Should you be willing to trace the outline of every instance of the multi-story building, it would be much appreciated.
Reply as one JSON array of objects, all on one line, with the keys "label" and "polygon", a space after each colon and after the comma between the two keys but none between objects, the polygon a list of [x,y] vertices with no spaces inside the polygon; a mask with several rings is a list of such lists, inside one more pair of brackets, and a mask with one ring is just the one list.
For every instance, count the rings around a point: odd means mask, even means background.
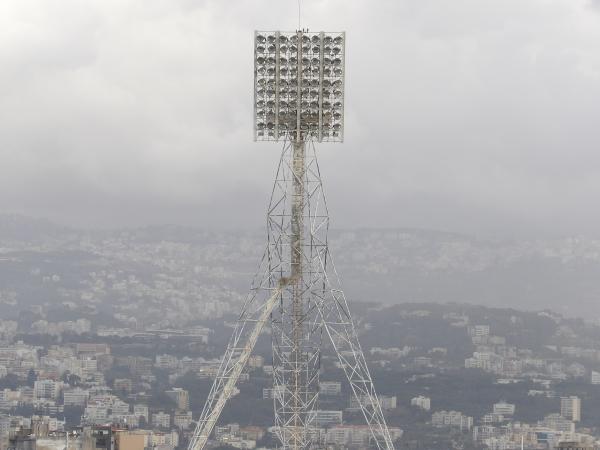
[{"label": "multi-story building", "polygon": [[129,413],[127,414],[115,415],[111,415],[113,424],[117,424],[128,428],[129,429],[138,428],[140,424],[139,423],[139,417],[133,414]]},{"label": "multi-story building", "polygon": [[502,402],[495,403],[493,406],[493,413],[496,414],[500,414],[504,416],[510,416],[514,415],[515,411],[515,405],[513,404],[508,403],[504,401],[500,401]]},{"label": "multi-story building", "polygon": [[483,441],[487,441],[491,439],[498,439],[502,434],[502,430],[496,426],[490,425],[480,425],[473,428],[473,440],[481,442]]},{"label": "multi-story building", "polygon": [[58,398],[60,391],[62,387],[62,382],[58,382],[50,379],[43,380],[38,380],[34,382],[34,398],[38,400],[45,399],[50,399],[54,400]]},{"label": "multi-story building", "polygon": [[87,450],[112,450],[114,446],[114,438],[111,427],[107,426],[97,426],[99,427],[85,428],[83,431],[83,447]]},{"label": "multi-story building", "polygon": [[84,406],[89,396],[89,392],[80,388],[76,388],[71,390],[66,390],[63,392],[64,404],[66,406]]},{"label": "multi-story building", "polygon": [[575,423],[559,414],[550,414],[544,417],[546,418],[538,424],[551,430],[559,432],[574,433],[575,429]]},{"label": "multi-story building", "polygon": [[110,354],[110,345],[103,343],[77,343],[75,349],[78,354],[99,355],[106,354]]},{"label": "multi-story building", "polygon": [[141,404],[135,404],[133,407],[133,414],[139,418],[143,417],[146,422],[148,422],[149,414],[149,410],[147,405]]},{"label": "multi-story building", "polygon": [[489,325],[474,325],[468,327],[468,332],[469,336],[473,337],[474,336],[489,336],[490,332],[490,328]]},{"label": "multi-story building", "polygon": [[482,424],[491,424],[500,423],[505,421],[505,416],[501,414],[495,413],[488,413],[481,417],[481,420],[480,420]]},{"label": "multi-story building", "polygon": [[592,444],[588,444],[576,441],[560,441],[556,447],[556,450],[594,450],[597,448]]},{"label": "multi-story building", "polygon": [[156,413],[152,414],[152,422],[153,426],[160,428],[164,428],[166,429],[170,428],[171,422],[171,418],[170,414],[161,411]]},{"label": "multi-story building", "polygon": [[188,391],[180,388],[173,388],[173,389],[165,391],[165,394],[172,399],[176,404],[177,409],[182,410],[189,410],[189,395]]},{"label": "multi-story building", "polygon": [[82,417],[82,422],[86,424],[94,424],[98,425],[103,424],[109,421],[109,409],[106,404],[96,403],[95,402],[87,405],[85,409],[83,419]]},{"label": "multi-story building", "polygon": [[[382,409],[385,410],[395,409],[397,406],[397,396],[384,396],[380,395],[382,396],[378,396],[379,401]],[[359,411],[361,407],[359,402],[355,396],[350,397],[349,407],[346,409],[349,411]],[[369,401],[366,395],[363,399],[363,403],[368,403]]]},{"label": "multi-story building", "polygon": [[261,427],[255,426],[246,426],[244,427],[240,427],[239,432],[241,438],[243,439],[257,441],[261,440],[265,434],[265,429]]},{"label": "multi-story building", "polygon": [[395,396],[378,396],[379,401],[382,409],[384,410],[388,410],[395,409],[397,406],[397,397]]},{"label": "multi-story building", "polygon": [[482,352],[474,352],[472,357],[465,360],[465,368],[476,368],[481,369],[488,372],[497,373],[503,373],[504,358],[492,352],[488,351],[484,351]]},{"label": "multi-story building", "polygon": [[144,450],[149,447],[146,446],[149,436],[149,432],[145,431],[139,431],[123,430],[119,430],[114,433],[115,450]]},{"label": "multi-story building", "polygon": [[[162,446],[169,446],[173,448],[177,447],[179,444],[179,435],[177,431],[171,431],[169,432],[153,432],[150,437],[150,441],[147,445],[151,448]],[[167,447],[159,447],[162,448],[169,448]]]},{"label": "multi-story building", "polygon": [[35,434],[31,433],[31,430],[19,430],[19,432],[11,435],[8,441],[8,450],[36,450],[36,438]]},{"label": "multi-story building", "polygon": [[473,418],[469,416],[464,415],[460,412],[456,411],[447,411],[444,410],[433,413],[432,418],[432,425],[435,427],[451,427],[458,428],[462,431],[467,431],[472,429],[473,425]]},{"label": "multi-story building", "polygon": [[128,415],[130,411],[130,407],[129,404],[117,398],[114,398],[112,404],[111,411],[113,415]]},{"label": "multi-story building", "polygon": [[312,412],[313,418],[312,422],[317,426],[325,426],[337,424],[341,424],[343,419],[343,412],[340,410],[317,410]]},{"label": "multi-story building", "polygon": [[161,355],[156,355],[155,360],[155,367],[162,369],[174,369],[178,367],[179,361],[175,356],[166,354]]},{"label": "multi-story building", "polygon": [[577,422],[581,421],[581,399],[576,396],[572,396],[568,397],[561,397],[561,416],[572,421]]},{"label": "multi-story building", "polygon": [[[360,448],[365,448],[372,440],[371,432],[368,426],[364,425],[337,425],[330,428],[326,431],[325,439],[328,444],[333,444],[341,446],[350,446]],[[402,437],[403,431],[397,427],[387,427],[393,441],[397,440]]]},{"label": "multi-story building", "polygon": [[423,396],[419,396],[411,399],[411,406],[415,406],[423,410],[428,411],[431,409],[431,399],[428,397]]},{"label": "multi-story building", "polygon": [[179,411],[174,414],[173,418],[173,422],[175,426],[181,429],[188,429],[192,423],[192,411]]}]

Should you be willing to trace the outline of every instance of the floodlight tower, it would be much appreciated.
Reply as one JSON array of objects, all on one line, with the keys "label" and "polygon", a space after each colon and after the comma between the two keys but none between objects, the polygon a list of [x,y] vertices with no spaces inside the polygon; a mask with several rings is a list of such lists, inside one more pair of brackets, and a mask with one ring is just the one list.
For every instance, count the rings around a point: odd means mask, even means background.
[{"label": "floodlight tower", "polygon": [[300,30],[295,32],[255,32],[254,140],[283,142],[283,148],[267,214],[268,242],[260,267],[243,307],[189,446],[189,450],[200,450],[204,447],[225,404],[229,398],[263,327],[270,323],[272,341],[275,429],[283,449],[299,450],[316,449],[321,444],[316,421],[322,337],[330,341],[370,430],[372,445],[379,449],[393,450],[394,446],[357,335],[350,312],[329,252],[327,237],[329,220],[314,142],[344,142],[344,85],[345,33],[311,32]]}]

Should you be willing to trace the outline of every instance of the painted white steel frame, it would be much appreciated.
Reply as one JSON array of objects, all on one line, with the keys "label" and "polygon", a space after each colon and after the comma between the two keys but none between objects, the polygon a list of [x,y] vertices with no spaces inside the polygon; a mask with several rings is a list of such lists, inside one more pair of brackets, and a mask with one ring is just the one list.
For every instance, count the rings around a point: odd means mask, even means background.
[{"label": "painted white steel frame", "polygon": [[[259,270],[241,312],[188,449],[199,450],[203,448],[244,367],[268,316],[271,328],[273,360],[273,380],[275,429],[283,449],[306,450],[315,448],[321,444],[315,420],[319,394],[319,373],[323,335],[331,343],[371,433],[371,443],[374,448],[390,450],[394,447],[350,313],[349,309],[329,252],[327,237],[329,219],[314,142],[323,140],[323,120],[333,120],[334,109],[325,110],[322,102],[331,100],[331,93],[324,95],[324,44],[338,42],[343,49],[345,34],[307,33],[300,31],[282,38],[279,32],[255,34],[255,62],[267,49],[274,67],[271,78],[259,86],[259,68],[267,75],[265,64],[255,63],[255,139],[260,131],[257,127],[260,100],[270,97],[263,92],[259,97],[258,90],[270,88],[277,106],[273,121],[273,136],[258,136],[267,140],[285,139],[267,215],[268,242]],[[295,97],[286,89],[286,108],[296,108],[293,117],[279,109],[280,95],[281,44],[299,42],[295,49],[296,84],[286,87],[297,90]],[[304,83],[318,85],[318,121],[313,113],[302,115],[305,91],[316,103],[316,94],[306,90]],[[337,118],[343,125],[343,68],[335,82],[342,93],[341,114]],[[343,126],[339,127],[341,134],[333,138],[338,141],[343,138]],[[286,123],[285,132],[281,133],[282,117]],[[290,50],[286,48],[285,59],[290,57]],[[265,43],[265,49],[257,50],[261,43]],[[308,48],[310,59],[302,52]],[[292,97],[295,105],[290,106]]]}]

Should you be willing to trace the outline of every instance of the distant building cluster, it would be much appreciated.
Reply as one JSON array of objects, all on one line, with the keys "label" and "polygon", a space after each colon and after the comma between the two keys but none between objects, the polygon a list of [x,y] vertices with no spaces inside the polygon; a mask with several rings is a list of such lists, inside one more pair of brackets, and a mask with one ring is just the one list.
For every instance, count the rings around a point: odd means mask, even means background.
[{"label": "distant building cluster", "polygon": [[[78,283],[73,283],[68,273],[46,269],[44,265],[15,257],[28,273],[28,284],[39,285],[60,299],[60,315],[45,301],[0,321],[0,448],[48,450],[184,450],[198,419],[199,386],[209,386],[219,368],[223,335],[228,335],[244,294],[233,288],[236,272],[223,268],[230,264],[241,268],[247,258],[253,265],[257,249],[250,238],[241,237],[233,253],[224,250],[222,239],[197,235],[194,239],[208,239],[211,252],[198,253],[192,244],[165,241],[146,241],[144,235],[123,234],[98,241],[81,236],[58,245],[30,243],[20,250],[46,255],[51,250],[87,251],[98,257],[92,265],[82,265]],[[425,439],[452,438],[443,448],[471,448],[495,450],[589,450],[598,448],[599,429],[591,415],[585,389],[595,390],[600,383],[600,343],[589,324],[582,328],[550,311],[523,314],[508,310],[471,310],[465,305],[421,305],[388,307],[368,304],[357,322],[357,330],[371,345],[364,353],[378,381],[378,398],[398,448],[439,448]],[[283,394],[270,386],[273,373],[268,350],[251,356],[233,395],[228,418],[217,425],[209,444],[211,448],[225,447],[275,449],[276,430],[257,415],[271,410],[273,399]],[[340,372],[338,361],[323,353],[318,405],[310,418],[316,443],[324,449],[367,449],[373,439],[360,410],[360,405]],[[477,407],[444,388],[446,380],[487,383],[486,400],[477,398]],[[23,299],[20,293],[0,285],[0,304],[14,309]],[[430,268],[448,267],[443,258],[431,262]],[[523,410],[529,404],[544,405],[533,414]],[[371,273],[385,275],[385,265],[374,265]],[[543,343],[538,332],[550,328]]]}]

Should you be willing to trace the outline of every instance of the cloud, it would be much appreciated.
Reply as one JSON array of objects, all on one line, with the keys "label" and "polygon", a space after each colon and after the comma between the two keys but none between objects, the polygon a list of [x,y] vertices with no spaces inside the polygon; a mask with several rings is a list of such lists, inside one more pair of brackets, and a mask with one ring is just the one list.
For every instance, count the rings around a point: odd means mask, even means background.
[{"label": "cloud", "polygon": [[[584,0],[507,0],[501,1],[459,0],[349,1],[302,2],[303,27],[348,31],[346,121],[346,143],[319,149],[334,226],[347,227],[356,225],[413,226],[483,233],[592,233],[600,226],[600,215],[593,206],[600,194],[597,118],[600,112],[600,17]],[[78,1],[5,0],[0,7],[0,209],[45,216],[71,223],[103,226],[157,222],[177,222],[227,226],[241,222],[254,226],[262,225],[270,185],[279,150],[278,145],[252,143],[252,33],[254,29],[296,29],[297,2],[241,1],[94,0]]]}]

